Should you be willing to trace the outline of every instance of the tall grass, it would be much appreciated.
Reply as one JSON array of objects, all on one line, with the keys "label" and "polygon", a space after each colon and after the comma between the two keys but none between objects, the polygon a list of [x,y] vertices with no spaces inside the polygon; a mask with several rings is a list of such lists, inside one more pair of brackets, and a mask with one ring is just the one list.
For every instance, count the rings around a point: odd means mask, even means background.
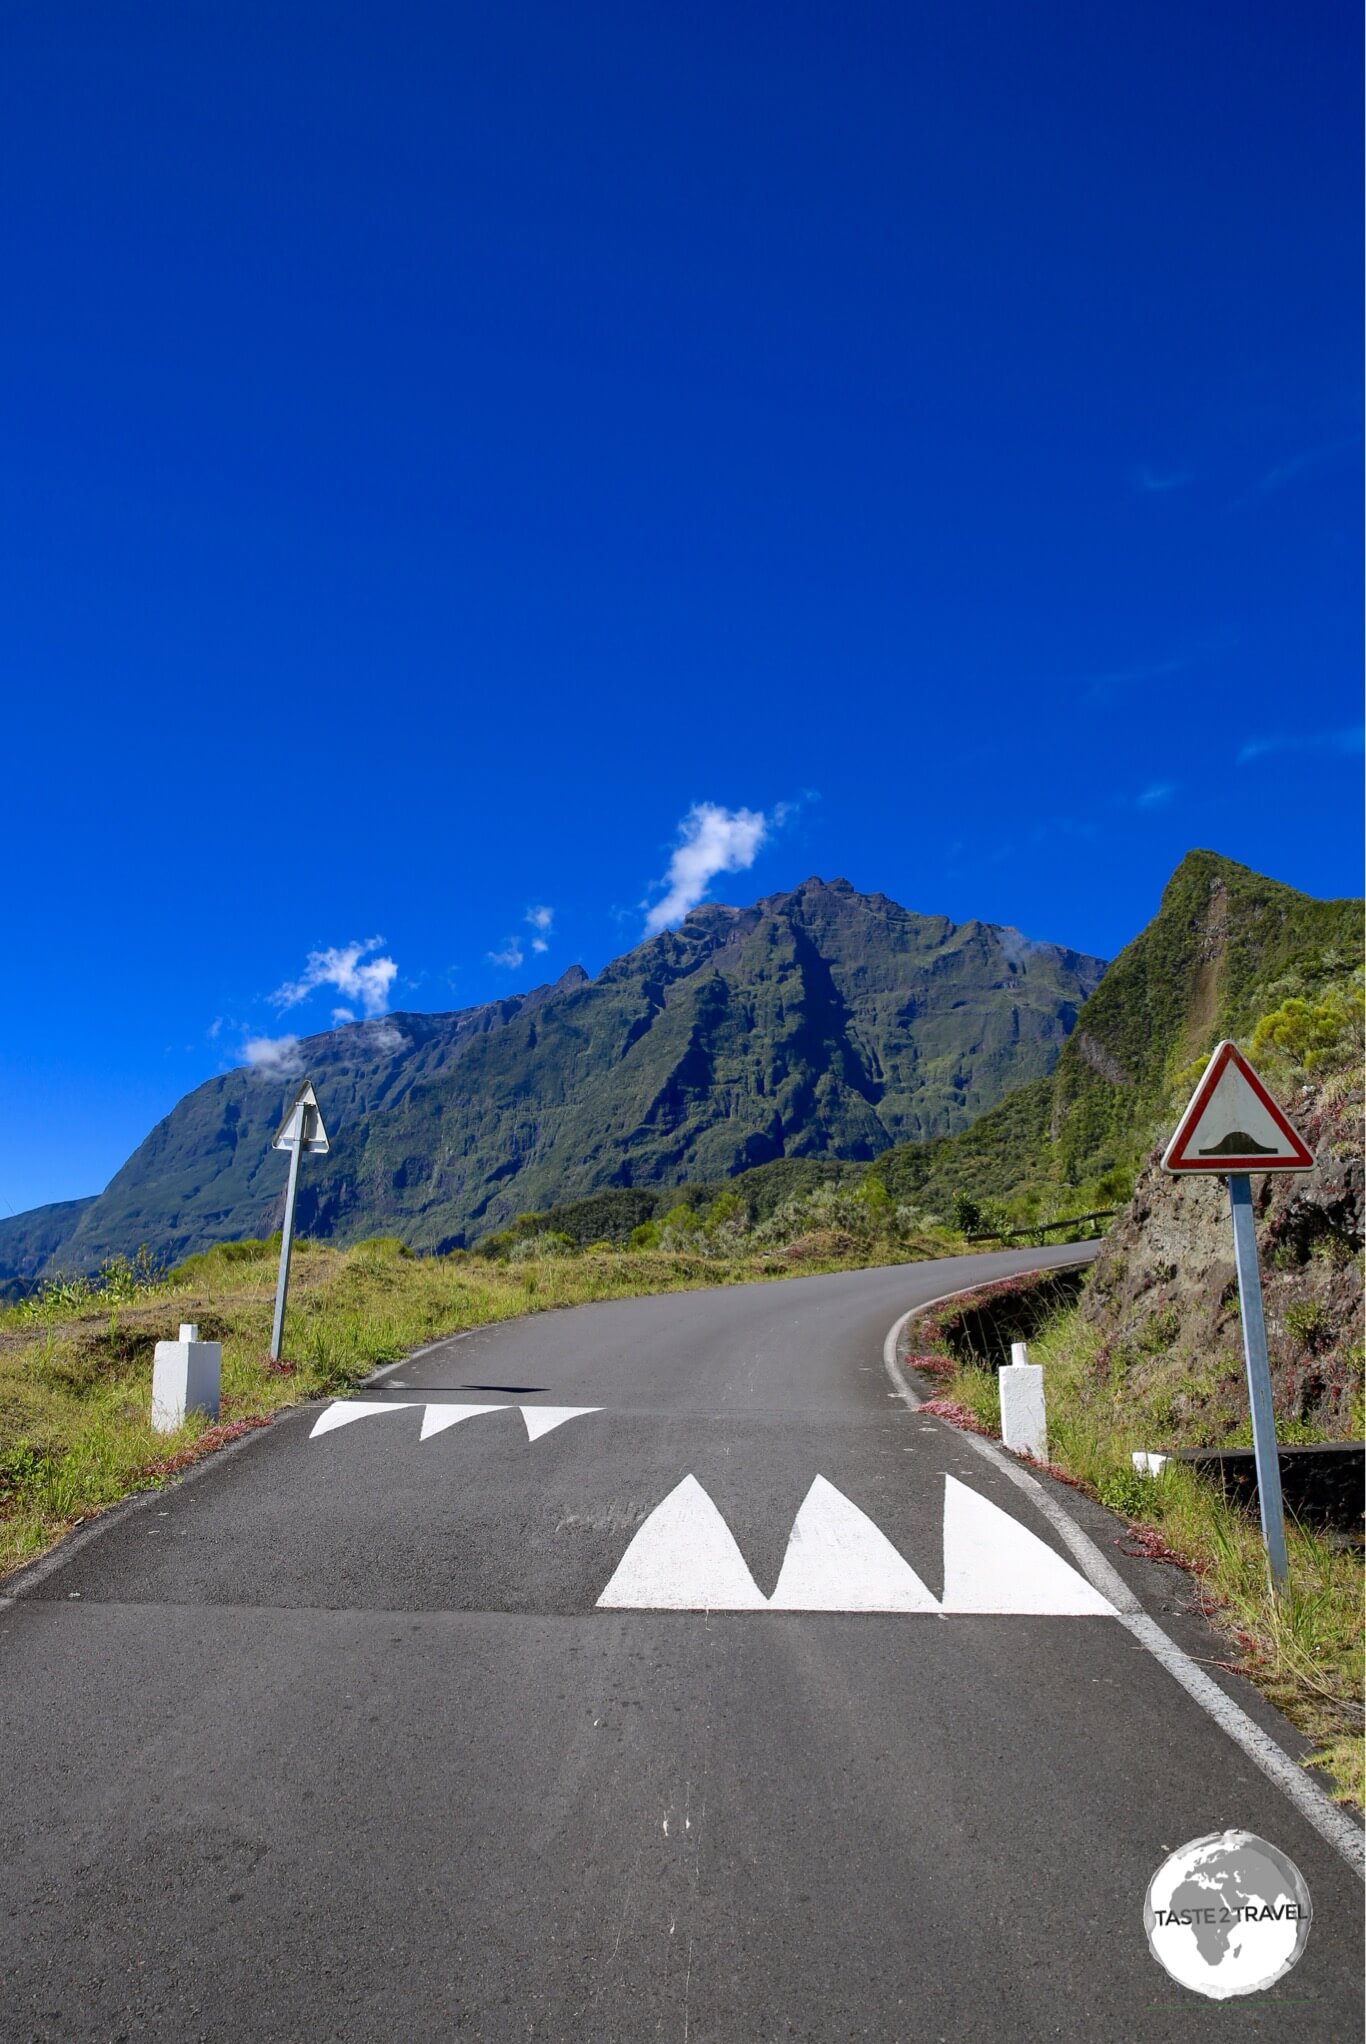
[{"label": "tall grass", "polygon": [[[1315,1744],[1314,1761],[1333,1776],[1340,1801],[1363,1802],[1363,1577],[1361,1553],[1346,1551],[1305,1525],[1287,1523],[1290,1589],[1280,1600],[1271,1598],[1259,1525],[1188,1468],[1170,1464],[1159,1479],[1142,1476],[1132,1466],[1132,1451],[1163,1446],[1145,1391],[1108,1357],[1097,1329],[1075,1309],[1061,1313],[1030,1339],[1030,1360],[1044,1365],[1050,1463],[1125,1521],[1131,1551],[1178,1562],[1192,1572],[1194,1600],[1228,1640],[1229,1664],[1243,1671]],[[936,1388],[999,1438],[1000,1414],[996,1370],[955,1360],[947,1375],[937,1375]]]}]

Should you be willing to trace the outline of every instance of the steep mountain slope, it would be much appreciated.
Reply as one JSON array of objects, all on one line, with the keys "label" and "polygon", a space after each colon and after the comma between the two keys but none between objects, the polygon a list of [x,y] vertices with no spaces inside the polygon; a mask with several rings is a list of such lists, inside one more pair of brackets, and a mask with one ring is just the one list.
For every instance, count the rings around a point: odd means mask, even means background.
[{"label": "steep mountain slope", "polygon": [[81,1216],[93,1200],[88,1197],[54,1203],[16,1215],[0,1217],[0,1298],[6,1296],[7,1288],[17,1294],[39,1273],[55,1252],[69,1240]]},{"label": "steep mountain slope", "polygon": [[1284,992],[1309,992],[1351,970],[1362,958],[1362,902],[1316,900],[1208,851],[1193,851],[1182,861],[1164,891],[1157,916],[1118,957],[1084,1007],[1052,1073],[1022,1087],[949,1141],[888,1152],[878,1166],[890,1189],[939,1206],[958,1191],[998,1199],[1022,1188],[1099,1188],[1100,1198],[1121,1190],[1152,1134],[1152,1123],[1175,1076],[1222,1037],[1239,1035]]},{"label": "steep mountain slope", "polygon": [[[307,1167],[300,1186],[299,1227],[346,1240],[385,1231],[427,1248],[468,1240],[522,1212],[610,1187],[713,1180],[785,1155],[869,1159],[895,1143],[959,1130],[1020,1082],[1048,1073],[1104,963],[1004,928],[912,914],[882,896],[814,879],[745,909],[709,905],[611,964],[592,982],[576,967],[552,988],[451,1016],[397,1015],[312,1037],[300,1047],[333,1136],[332,1155]],[[87,1268],[145,1242],[173,1256],[278,1226],[284,1167],[267,1148],[287,1087],[239,1070],[209,1081],[176,1106],[47,1257],[47,1268]]]}]

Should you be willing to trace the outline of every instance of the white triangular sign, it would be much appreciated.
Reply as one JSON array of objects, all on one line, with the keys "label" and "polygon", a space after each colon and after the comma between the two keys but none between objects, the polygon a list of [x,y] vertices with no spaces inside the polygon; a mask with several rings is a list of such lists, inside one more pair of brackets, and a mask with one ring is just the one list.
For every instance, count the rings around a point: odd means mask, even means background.
[{"label": "white triangular sign", "polygon": [[292,1150],[302,1145],[304,1155],[321,1155],[329,1152],[330,1144],[312,1083],[306,1080],[295,1095],[273,1140],[272,1146],[277,1149]]},{"label": "white triangular sign", "polygon": [[338,1401],[321,1414],[310,1433],[311,1440],[365,1417],[411,1409],[413,1402],[390,1402]]},{"label": "white triangular sign", "polygon": [[899,1612],[938,1612],[940,1607],[930,1592],[879,1528],[857,1507],[819,1474],[798,1512],[770,1607],[775,1610]]},{"label": "white triangular sign", "polygon": [[1008,1513],[946,1473],[943,1610],[948,1613],[1080,1616],[1091,1615],[1115,1616],[1114,1607],[1076,1570]]},{"label": "white triangular sign", "polygon": [[768,1607],[717,1507],[691,1473],[653,1511],[632,1540],[598,1602],[598,1608],[705,1610],[760,1610]]},{"label": "white triangular sign", "polygon": [[504,1409],[501,1405],[444,1404],[427,1404],[418,1441],[426,1440],[450,1427],[476,1416]]},{"label": "white triangular sign", "polygon": [[1305,1171],[1313,1167],[1313,1156],[1249,1063],[1230,1040],[1218,1045],[1163,1157],[1163,1168],[1170,1172],[1246,1173],[1273,1170]]},{"label": "white triangular sign", "polygon": [[524,1406],[520,1408],[525,1423],[529,1442],[533,1442],[571,1419],[601,1410],[601,1408],[576,1408],[556,1407],[534,1408]]}]

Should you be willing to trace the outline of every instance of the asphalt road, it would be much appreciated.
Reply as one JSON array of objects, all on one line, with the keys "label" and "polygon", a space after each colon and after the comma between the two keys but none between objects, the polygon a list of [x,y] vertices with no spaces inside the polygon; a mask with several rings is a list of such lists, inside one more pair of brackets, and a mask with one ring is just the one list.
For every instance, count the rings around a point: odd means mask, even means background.
[{"label": "asphalt road", "polygon": [[[426,1351],[359,1396],[384,1409],[313,1432],[323,1407],[301,1409],[175,1488],[118,1513],[0,1611],[0,2036],[7,2040],[224,2039],[909,2040],[1358,2039],[1362,2025],[1361,1884],[1290,1803],[1114,1618],[1010,1609],[1066,1597],[1079,1580],[1051,1524],[958,1434],[893,1397],[881,1357],[886,1329],[909,1305],[1050,1257],[1027,1252],[580,1308],[476,1333]],[[1219,2004],[1176,1986],[1149,1955],[1141,1915],[1146,1883],[1172,1847],[1230,1826],[1258,1832],[1292,1856],[1308,1881],[1316,1914],[1304,1959],[1270,1991]],[[1175,1572],[1119,1555],[1115,1521],[1058,1490],[1188,1652],[1219,1652],[1180,1605]],[[495,1410],[434,1430],[456,1404],[587,1409],[539,1434],[517,1411]],[[1295,1753],[1295,1734],[1234,1677],[1221,1684]],[[691,1599],[752,1608],[657,1608]]]}]

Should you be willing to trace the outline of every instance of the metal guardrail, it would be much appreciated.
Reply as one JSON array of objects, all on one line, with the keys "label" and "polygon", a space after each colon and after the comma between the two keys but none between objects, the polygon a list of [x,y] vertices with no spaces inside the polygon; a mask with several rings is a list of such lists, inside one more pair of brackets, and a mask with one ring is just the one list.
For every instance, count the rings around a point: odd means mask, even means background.
[{"label": "metal guardrail", "polygon": [[1013,1230],[966,1236],[968,1242],[982,1242],[1001,1241],[1042,1234],[1078,1225],[1083,1222],[1112,1218],[1120,1209],[1110,1209],[1054,1221],[1037,1223]]}]

